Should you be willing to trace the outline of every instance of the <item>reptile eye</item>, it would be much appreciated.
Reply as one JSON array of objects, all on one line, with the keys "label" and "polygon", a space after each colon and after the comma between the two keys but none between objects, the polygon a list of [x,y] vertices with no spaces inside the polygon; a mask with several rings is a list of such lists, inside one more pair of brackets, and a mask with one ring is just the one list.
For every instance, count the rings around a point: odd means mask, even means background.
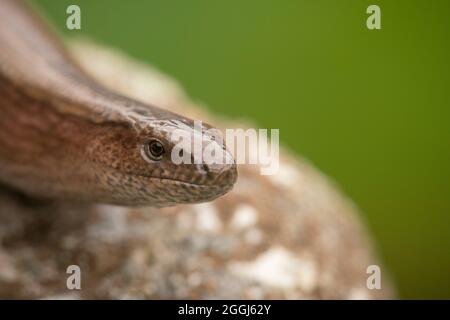
[{"label": "reptile eye", "polygon": [[146,145],[145,150],[147,155],[153,160],[160,160],[165,151],[163,146],[161,142],[157,140],[150,140]]}]

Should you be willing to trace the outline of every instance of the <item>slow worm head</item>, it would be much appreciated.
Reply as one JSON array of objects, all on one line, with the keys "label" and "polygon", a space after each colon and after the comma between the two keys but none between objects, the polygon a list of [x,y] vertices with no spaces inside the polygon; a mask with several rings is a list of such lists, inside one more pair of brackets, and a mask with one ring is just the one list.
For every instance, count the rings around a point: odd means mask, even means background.
[{"label": "slow worm head", "polygon": [[[145,205],[162,207],[183,203],[193,203],[213,200],[231,189],[237,178],[235,162],[222,141],[207,133],[208,125],[196,126],[193,121],[162,109],[133,100],[110,91],[98,84],[77,67],[57,38],[37,16],[19,0],[0,0],[0,183],[34,197],[38,197],[112,203],[122,205]],[[200,149],[211,148],[223,151],[225,161],[221,163],[174,163],[172,150],[179,144],[173,138],[174,132],[186,136],[200,138]],[[182,151],[184,158],[195,158],[189,148]]]}]

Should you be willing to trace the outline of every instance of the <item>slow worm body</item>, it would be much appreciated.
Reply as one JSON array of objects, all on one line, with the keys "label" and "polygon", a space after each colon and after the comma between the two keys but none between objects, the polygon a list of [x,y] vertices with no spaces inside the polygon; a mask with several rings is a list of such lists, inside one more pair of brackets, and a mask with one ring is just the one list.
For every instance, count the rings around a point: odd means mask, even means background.
[{"label": "slow worm body", "polygon": [[[87,76],[72,60],[58,39],[37,16],[20,1],[12,0],[0,0],[0,183],[33,197],[133,205],[168,206],[180,203],[194,203],[212,200],[230,190],[237,178],[235,161],[210,164],[175,164],[170,157],[175,144],[171,136],[174,130],[183,130],[189,135],[196,135],[193,121],[165,110],[136,101],[107,90]],[[203,133],[202,147],[215,142],[218,148],[225,151],[227,158],[231,157],[222,142]],[[202,133],[211,127],[204,125],[201,129]]]}]

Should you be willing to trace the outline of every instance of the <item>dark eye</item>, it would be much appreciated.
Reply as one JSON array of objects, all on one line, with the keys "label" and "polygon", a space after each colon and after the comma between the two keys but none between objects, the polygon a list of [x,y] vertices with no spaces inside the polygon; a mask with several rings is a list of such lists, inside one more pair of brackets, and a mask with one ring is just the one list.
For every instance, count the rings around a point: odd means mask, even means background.
[{"label": "dark eye", "polygon": [[148,156],[153,160],[160,160],[165,151],[163,146],[161,142],[157,140],[149,140],[151,141],[147,142],[145,149]]}]

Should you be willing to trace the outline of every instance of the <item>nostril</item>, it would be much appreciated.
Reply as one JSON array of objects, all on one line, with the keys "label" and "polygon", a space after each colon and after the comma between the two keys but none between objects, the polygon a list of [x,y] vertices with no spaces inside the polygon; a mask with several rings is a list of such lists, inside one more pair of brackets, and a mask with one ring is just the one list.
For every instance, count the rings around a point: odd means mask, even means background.
[{"label": "nostril", "polygon": [[200,164],[196,165],[198,171],[199,171],[206,175],[209,175],[210,171],[210,169],[208,165],[204,164]]}]

